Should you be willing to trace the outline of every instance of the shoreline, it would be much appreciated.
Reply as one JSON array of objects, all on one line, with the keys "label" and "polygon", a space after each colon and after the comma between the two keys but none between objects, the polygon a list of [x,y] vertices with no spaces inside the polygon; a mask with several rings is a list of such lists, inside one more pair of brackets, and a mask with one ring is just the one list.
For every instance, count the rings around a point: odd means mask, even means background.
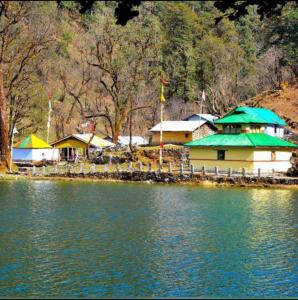
[{"label": "shoreline", "polygon": [[242,188],[250,187],[257,188],[255,187],[268,188],[283,188],[298,189],[298,177],[253,177],[245,176],[247,177],[236,176],[232,177],[224,176],[217,176],[194,174],[176,174],[152,172],[151,173],[145,172],[140,172],[105,173],[83,174],[78,173],[74,174],[58,174],[40,175],[8,174],[1,175],[0,180],[8,181],[17,180],[31,180],[35,181],[42,180],[65,181],[94,182],[126,183],[161,184],[175,185],[178,184],[195,186],[226,187],[244,187]]}]

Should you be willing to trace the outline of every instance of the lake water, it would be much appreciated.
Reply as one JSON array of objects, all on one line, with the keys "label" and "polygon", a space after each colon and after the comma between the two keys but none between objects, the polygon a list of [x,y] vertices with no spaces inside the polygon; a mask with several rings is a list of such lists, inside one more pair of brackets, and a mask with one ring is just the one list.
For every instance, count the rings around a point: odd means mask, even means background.
[{"label": "lake water", "polygon": [[108,183],[36,181],[1,181],[0,189],[0,297],[200,297],[298,297],[298,190],[239,188],[210,188],[190,186]]}]

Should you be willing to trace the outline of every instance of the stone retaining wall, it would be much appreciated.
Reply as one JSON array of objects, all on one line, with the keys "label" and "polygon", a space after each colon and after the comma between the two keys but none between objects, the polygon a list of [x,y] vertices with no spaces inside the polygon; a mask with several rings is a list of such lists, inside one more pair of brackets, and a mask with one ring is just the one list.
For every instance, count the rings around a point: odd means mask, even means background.
[{"label": "stone retaining wall", "polygon": [[247,176],[239,176],[231,177],[222,175],[216,176],[212,175],[192,174],[177,174],[162,172],[147,172],[135,171],[131,172],[127,171],[123,171],[121,172],[100,172],[84,174],[83,173],[55,174],[44,175],[43,177],[72,178],[84,178],[93,179],[112,180],[116,180],[138,182],[145,182],[170,183],[188,182],[191,183],[201,183],[205,181],[212,182],[218,184],[229,184],[242,186],[251,185],[258,185],[262,186],[271,185],[298,185],[298,177],[294,178],[282,177],[269,177]]}]

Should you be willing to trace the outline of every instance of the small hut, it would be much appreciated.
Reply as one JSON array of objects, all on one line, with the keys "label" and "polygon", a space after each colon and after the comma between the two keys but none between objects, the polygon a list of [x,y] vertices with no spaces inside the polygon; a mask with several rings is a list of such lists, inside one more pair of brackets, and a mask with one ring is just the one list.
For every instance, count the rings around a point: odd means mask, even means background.
[{"label": "small hut", "polygon": [[60,156],[61,160],[74,161],[77,156],[83,158],[87,157],[87,153],[91,154],[92,153],[97,151],[97,150],[101,151],[105,148],[114,146],[114,144],[108,141],[90,133],[86,134],[72,134],[65,137],[51,144],[52,146],[60,151]]},{"label": "small hut", "polygon": [[31,134],[25,138],[25,139],[18,143],[13,147],[13,151],[12,156],[14,162],[38,162],[43,160],[50,161],[57,161],[59,158],[59,153],[58,149],[53,148],[47,143],[33,134]]}]

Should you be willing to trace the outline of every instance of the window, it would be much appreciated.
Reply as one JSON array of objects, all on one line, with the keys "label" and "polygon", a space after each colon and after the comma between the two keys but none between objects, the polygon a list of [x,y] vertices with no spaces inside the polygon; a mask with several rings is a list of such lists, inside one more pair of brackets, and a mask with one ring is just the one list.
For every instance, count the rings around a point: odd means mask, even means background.
[{"label": "window", "polygon": [[217,160],[225,160],[225,150],[218,150],[217,153]]},{"label": "window", "polygon": [[226,125],[223,127],[224,131],[224,133],[229,133],[227,134],[231,133],[233,134],[236,133],[241,133],[241,125],[237,124],[238,125]]},{"label": "window", "polygon": [[277,134],[277,125],[274,125],[274,133]]},{"label": "window", "polygon": [[251,133],[259,133],[260,131],[260,125],[251,125],[250,128]]},{"label": "window", "polygon": [[231,126],[228,125],[224,126],[224,133],[230,133],[230,127]]},{"label": "window", "polygon": [[274,161],[276,160],[276,153],[277,152],[273,151],[271,153],[271,160]]},{"label": "window", "polygon": [[188,138],[189,136],[189,134],[187,132],[185,135],[185,138]]}]

